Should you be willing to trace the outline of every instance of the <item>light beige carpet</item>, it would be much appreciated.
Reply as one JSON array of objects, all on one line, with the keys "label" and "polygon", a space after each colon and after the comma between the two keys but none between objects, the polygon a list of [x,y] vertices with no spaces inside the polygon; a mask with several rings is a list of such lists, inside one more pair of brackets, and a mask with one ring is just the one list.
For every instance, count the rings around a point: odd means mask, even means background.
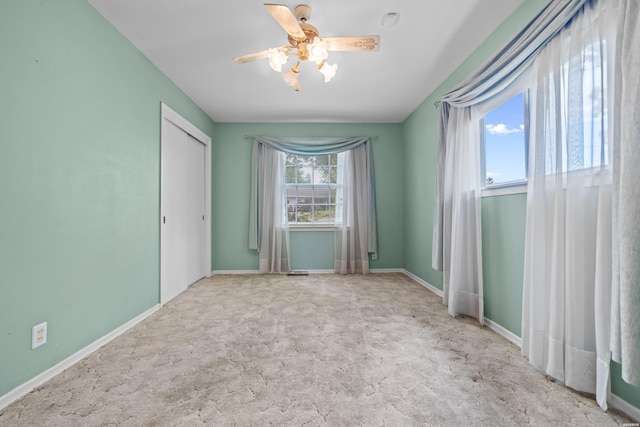
[{"label": "light beige carpet", "polygon": [[307,277],[267,276],[217,276],[199,281],[148,319],[23,398],[0,411],[0,426],[51,426],[140,425],[303,426],[385,426],[428,425],[464,426],[563,425],[615,425],[629,421],[619,414],[603,412],[590,397],[578,394],[539,375],[520,354],[517,347],[471,319],[455,319],[448,316],[440,298],[402,274],[374,274],[366,276],[312,275]]}]

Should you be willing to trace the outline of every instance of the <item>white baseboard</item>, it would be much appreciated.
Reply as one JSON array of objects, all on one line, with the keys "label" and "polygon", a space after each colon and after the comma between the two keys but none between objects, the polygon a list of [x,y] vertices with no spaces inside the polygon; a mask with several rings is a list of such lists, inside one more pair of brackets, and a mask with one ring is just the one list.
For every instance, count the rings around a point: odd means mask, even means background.
[{"label": "white baseboard", "polygon": [[380,269],[370,269],[370,273],[374,274],[393,273],[404,273],[405,271],[404,269],[394,268],[382,268]]},{"label": "white baseboard", "polygon": [[402,272],[409,277],[421,285],[433,292],[437,295],[441,297],[443,296],[443,291],[425,281],[412,273],[406,270],[402,269],[401,272]]},{"label": "white baseboard", "polygon": [[608,400],[609,406],[625,414],[637,422],[640,422],[640,409],[632,405],[618,396],[614,394],[610,394]]},{"label": "white baseboard", "polygon": [[0,397],[0,410],[22,397],[81,360],[125,332],[148,317],[159,309],[161,305],[157,304],[124,324],[68,357],[52,367]]},{"label": "white baseboard", "polygon": [[485,317],[484,322],[485,326],[497,333],[516,345],[521,348],[522,346],[522,341],[520,337],[498,324]]},{"label": "white baseboard", "polygon": [[211,272],[211,276],[218,275],[236,275],[255,274],[260,274],[258,270],[216,270]]},{"label": "white baseboard", "polygon": [[[231,275],[254,274],[262,274],[257,270],[216,270],[211,272],[211,276],[218,275]],[[370,273],[403,273],[407,272],[403,269],[392,268],[388,269],[370,269]],[[317,269],[313,270],[303,269],[294,269],[294,271],[303,270],[301,271],[306,271],[310,274],[331,274],[336,271],[332,269]]]}]

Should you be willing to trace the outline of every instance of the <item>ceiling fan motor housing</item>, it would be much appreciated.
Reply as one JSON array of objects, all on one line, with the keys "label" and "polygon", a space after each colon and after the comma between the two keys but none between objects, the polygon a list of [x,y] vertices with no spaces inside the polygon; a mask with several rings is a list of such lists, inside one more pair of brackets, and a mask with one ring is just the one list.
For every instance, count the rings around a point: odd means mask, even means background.
[{"label": "ceiling fan motor housing", "polygon": [[[300,26],[306,36],[306,40],[302,41],[297,40],[290,36],[288,38],[289,42],[293,47],[297,47],[299,51],[302,50],[303,52],[306,51],[305,45],[313,42],[315,37],[319,37],[319,33],[318,29],[314,26],[305,22],[300,22]],[[302,57],[298,58],[303,61],[306,60],[304,53],[303,53]]]},{"label": "ceiling fan motor housing", "polygon": [[307,5],[302,4],[295,7],[294,11],[294,15],[297,20],[301,22],[307,21],[310,19],[311,15],[311,8]]}]

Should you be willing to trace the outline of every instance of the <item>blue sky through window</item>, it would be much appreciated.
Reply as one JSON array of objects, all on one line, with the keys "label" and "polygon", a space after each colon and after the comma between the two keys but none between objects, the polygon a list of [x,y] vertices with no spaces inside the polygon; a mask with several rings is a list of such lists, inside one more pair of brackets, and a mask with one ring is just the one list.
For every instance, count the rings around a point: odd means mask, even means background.
[{"label": "blue sky through window", "polygon": [[523,94],[521,93],[488,114],[484,117],[485,133],[485,177],[493,179],[493,183],[501,183],[526,179],[525,151],[524,108]]}]

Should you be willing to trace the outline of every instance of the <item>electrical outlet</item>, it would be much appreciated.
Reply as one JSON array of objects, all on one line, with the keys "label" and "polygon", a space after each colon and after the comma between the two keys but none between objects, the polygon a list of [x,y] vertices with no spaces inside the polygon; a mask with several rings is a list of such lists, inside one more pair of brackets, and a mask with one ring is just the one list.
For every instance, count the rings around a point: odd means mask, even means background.
[{"label": "electrical outlet", "polygon": [[47,321],[37,325],[32,328],[32,350],[46,343],[47,341]]},{"label": "electrical outlet", "polygon": [[371,259],[373,260],[377,260],[378,259],[378,255],[377,252],[373,252],[371,255]]}]

